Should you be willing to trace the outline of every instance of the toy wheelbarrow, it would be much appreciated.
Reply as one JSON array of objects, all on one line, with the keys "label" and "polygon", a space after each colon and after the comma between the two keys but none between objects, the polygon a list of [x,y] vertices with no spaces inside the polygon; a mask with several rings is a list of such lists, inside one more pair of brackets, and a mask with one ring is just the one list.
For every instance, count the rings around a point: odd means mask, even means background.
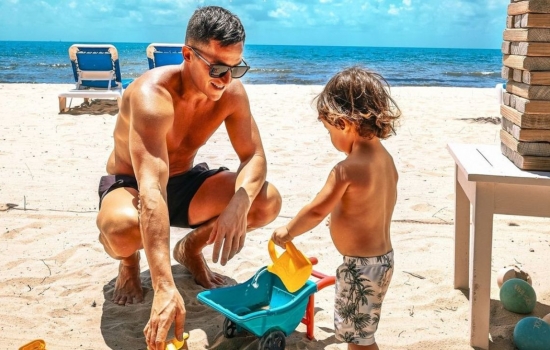
[{"label": "toy wheelbarrow", "polygon": [[[312,271],[311,275],[319,279],[316,283],[308,279],[298,291],[290,292],[282,281],[276,274],[268,272],[267,267],[262,267],[255,275],[246,282],[232,286],[203,291],[197,295],[199,301],[219,312],[226,317],[223,328],[225,338],[231,338],[244,329],[260,338],[259,350],[284,350],[286,342],[285,338],[293,332],[300,322],[307,325],[307,337],[313,340],[314,320],[314,293],[335,283],[335,276],[328,276],[316,271]],[[312,264],[317,264],[317,259],[313,257],[309,259]]]}]

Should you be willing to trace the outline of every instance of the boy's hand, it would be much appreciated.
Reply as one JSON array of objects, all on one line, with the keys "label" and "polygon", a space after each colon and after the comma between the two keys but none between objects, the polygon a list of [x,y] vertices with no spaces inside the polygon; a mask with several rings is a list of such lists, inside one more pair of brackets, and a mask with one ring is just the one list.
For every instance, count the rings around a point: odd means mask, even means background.
[{"label": "boy's hand", "polygon": [[293,239],[290,235],[286,226],[281,226],[274,231],[271,239],[275,242],[274,243],[284,249],[285,247],[285,243],[290,241]]}]

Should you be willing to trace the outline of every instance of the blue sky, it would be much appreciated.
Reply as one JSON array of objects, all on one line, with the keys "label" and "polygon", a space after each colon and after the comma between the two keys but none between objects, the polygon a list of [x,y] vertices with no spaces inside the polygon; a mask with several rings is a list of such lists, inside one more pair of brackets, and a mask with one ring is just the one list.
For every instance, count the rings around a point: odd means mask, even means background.
[{"label": "blue sky", "polygon": [[183,42],[186,24],[193,11],[199,6],[212,5],[223,6],[239,16],[247,32],[246,44],[368,46],[470,48],[500,48],[506,20],[506,10],[509,0],[278,0],[223,0],[215,1],[181,0],[0,0],[0,40],[62,41],[77,42]]}]

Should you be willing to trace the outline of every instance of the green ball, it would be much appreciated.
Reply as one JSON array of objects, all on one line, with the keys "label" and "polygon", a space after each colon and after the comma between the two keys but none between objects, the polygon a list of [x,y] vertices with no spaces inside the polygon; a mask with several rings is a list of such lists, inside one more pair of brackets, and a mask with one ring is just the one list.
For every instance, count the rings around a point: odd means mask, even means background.
[{"label": "green ball", "polygon": [[550,325],[538,317],[525,317],[518,322],[515,327],[513,333],[513,339],[515,344],[519,350],[546,350],[550,349]]},{"label": "green ball", "polygon": [[536,303],[536,294],[532,286],[522,279],[514,278],[504,282],[500,290],[500,299],[505,309],[514,313],[525,314],[531,313],[535,307]]}]

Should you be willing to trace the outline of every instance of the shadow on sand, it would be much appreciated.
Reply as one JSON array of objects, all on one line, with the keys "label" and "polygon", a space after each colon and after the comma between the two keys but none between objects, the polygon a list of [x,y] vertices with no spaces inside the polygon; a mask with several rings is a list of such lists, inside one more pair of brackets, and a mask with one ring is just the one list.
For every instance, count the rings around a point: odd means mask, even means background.
[{"label": "shadow on sand", "polygon": [[[489,344],[489,350],[517,350],[513,342],[513,332],[516,324],[522,319],[526,317],[537,317],[541,318],[550,313],[550,305],[547,305],[537,302],[533,312],[529,314],[519,314],[508,311],[503,306],[500,300],[490,299],[490,317],[489,332],[491,336],[491,340]],[[468,291],[461,289],[461,291],[468,299],[469,297]],[[475,347],[476,350],[480,348]]]},{"label": "shadow on sand", "polygon": [[[187,314],[185,324],[185,330],[190,333],[197,329],[202,330],[197,334],[203,334],[207,339],[200,339],[200,347],[193,346],[193,339],[189,341],[190,348],[201,348],[207,344],[206,349],[222,349],[257,350],[259,339],[254,335],[244,331],[229,339],[224,337],[223,330],[224,316],[211,308],[198,302],[196,295],[205,289],[195,283],[190,273],[182,265],[173,265],[172,272],[178,288],[184,299]],[[115,278],[103,287],[104,300],[101,321],[101,331],[105,344],[112,349],[146,349],[145,340],[143,330],[149,318],[153,296],[150,272],[147,270],[141,273],[142,284],[144,291],[144,303],[125,306],[114,305],[111,301],[115,284]],[[324,349],[328,345],[337,343],[333,335],[326,339],[309,341],[306,337],[305,332],[295,332],[285,339],[291,347],[317,350]],[[236,284],[234,280],[228,279],[227,284]],[[173,324],[168,337],[173,337]],[[333,332],[331,329],[323,331]],[[322,309],[316,308],[316,312]]]},{"label": "shadow on sand", "polygon": [[75,106],[68,105],[69,109],[59,114],[78,115],[101,115],[108,114],[113,116],[117,114],[119,110],[118,105],[116,100],[108,100],[102,99],[100,100],[96,99],[94,100],[90,100],[89,103],[83,102],[79,105]]}]

